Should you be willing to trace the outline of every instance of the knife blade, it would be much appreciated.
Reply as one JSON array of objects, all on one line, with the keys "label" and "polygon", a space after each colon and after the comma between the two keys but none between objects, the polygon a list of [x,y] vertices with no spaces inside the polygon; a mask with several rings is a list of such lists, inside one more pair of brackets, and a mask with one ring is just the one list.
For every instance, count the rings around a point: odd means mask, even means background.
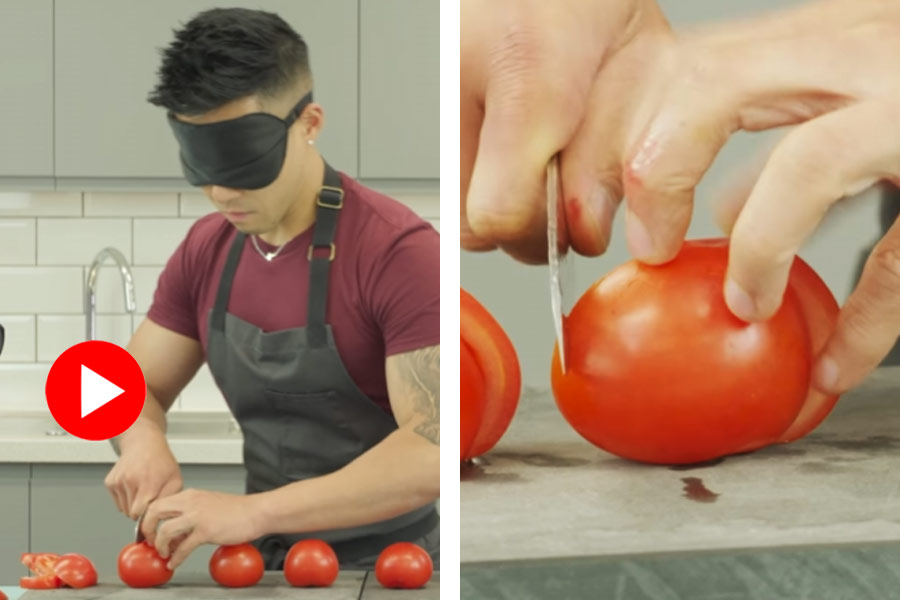
[{"label": "knife blade", "polygon": [[557,153],[548,164],[546,174],[546,183],[548,235],[548,259],[551,306],[561,367],[564,374],[566,369],[564,329],[563,325],[564,317],[571,308],[573,278],[572,263],[569,259],[569,243],[565,211],[560,199],[559,156]]},{"label": "knife blade", "polygon": [[135,529],[135,543],[140,543],[146,539],[144,535],[141,530],[142,523],[144,519],[146,512],[146,508],[141,514],[137,521]]}]

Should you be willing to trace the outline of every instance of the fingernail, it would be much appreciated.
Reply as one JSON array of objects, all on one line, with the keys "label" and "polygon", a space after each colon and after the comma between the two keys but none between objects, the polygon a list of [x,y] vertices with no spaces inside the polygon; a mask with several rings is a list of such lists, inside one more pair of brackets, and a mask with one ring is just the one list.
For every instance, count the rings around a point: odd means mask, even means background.
[{"label": "fingernail", "polygon": [[824,391],[832,391],[836,388],[840,374],[838,365],[830,356],[823,356],[818,362],[814,370],[814,382],[816,386]]},{"label": "fingernail", "polygon": [[626,229],[627,245],[630,252],[636,259],[643,259],[652,256],[654,252],[654,246],[648,230],[641,221],[632,211],[628,210],[626,214]]},{"label": "fingernail", "polygon": [[725,288],[725,293],[726,303],[734,314],[739,318],[749,322],[756,314],[756,307],[755,303],[749,294],[739,285],[733,280],[729,278],[726,283]]}]

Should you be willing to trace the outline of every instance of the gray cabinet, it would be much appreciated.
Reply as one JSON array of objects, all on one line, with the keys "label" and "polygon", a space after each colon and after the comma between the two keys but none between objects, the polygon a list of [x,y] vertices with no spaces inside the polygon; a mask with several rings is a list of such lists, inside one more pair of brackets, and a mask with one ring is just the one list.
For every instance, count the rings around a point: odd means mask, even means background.
[{"label": "gray cabinet", "polygon": [[25,574],[25,569],[21,565],[19,560],[22,553],[28,551],[29,545],[28,525],[29,521],[28,507],[29,501],[29,465],[11,464],[0,464],[0,584],[16,583],[19,577]]},{"label": "gray cabinet", "polygon": [[3,88],[0,97],[0,175],[20,178],[53,177],[53,37],[52,0],[4,0],[0,5],[0,77]]},{"label": "gray cabinet", "polygon": [[[84,554],[92,560],[101,576],[117,576],[117,558],[121,549],[133,540],[134,522],[117,511],[103,481],[111,465],[97,464],[34,464],[31,485],[31,551],[76,552]],[[242,466],[224,465],[182,465],[185,486],[241,494],[244,487],[244,470]],[[194,553],[181,568],[186,572],[206,572],[208,561],[215,547],[203,546]],[[11,581],[2,570],[7,561],[0,561],[0,581]],[[28,523],[27,513],[22,521]],[[23,504],[27,511],[27,497]]]},{"label": "gray cabinet", "polygon": [[366,178],[439,178],[439,2],[435,0],[361,0],[360,29],[360,176]]},{"label": "gray cabinet", "polygon": [[356,175],[358,73],[357,0],[261,0],[242,2],[224,2],[213,0],[55,0],[56,121],[56,178],[182,178],[176,145],[162,109],[149,104],[145,99],[155,82],[160,56],[158,50],[171,42],[173,30],[202,10],[218,6],[244,6],[276,12],[292,25],[308,42],[315,85],[315,99],[323,105],[326,117],[325,129],[316,144],[335,167]]}]

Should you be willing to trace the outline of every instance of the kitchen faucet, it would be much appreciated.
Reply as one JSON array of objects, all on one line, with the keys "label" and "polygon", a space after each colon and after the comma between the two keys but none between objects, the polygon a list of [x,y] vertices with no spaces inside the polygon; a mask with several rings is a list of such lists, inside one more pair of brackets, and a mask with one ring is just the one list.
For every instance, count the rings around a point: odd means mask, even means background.
[{"label": "kitchen faucet", "polygon": [[85,293],[85,303],[86,339],[91,340],[95,339],[96,303],[96,289],[99,270],[106,258],[112,258],[117,264],[122,279],[124,295],[125,307],[127,312],[134,313],[136,309],[133,276],[126,259],[120,251],[112,247],[107,247],[100,251],[94,259],[89,268],[87,276],[87,283]]}]

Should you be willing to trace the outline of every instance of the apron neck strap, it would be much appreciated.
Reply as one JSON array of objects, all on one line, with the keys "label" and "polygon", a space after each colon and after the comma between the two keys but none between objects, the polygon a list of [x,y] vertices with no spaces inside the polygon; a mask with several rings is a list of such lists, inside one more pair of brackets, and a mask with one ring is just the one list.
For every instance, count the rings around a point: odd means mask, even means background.
[{"label": "apron neck strap", "polygon": [[[325,162],[323,184],[316,198],[316,217],[313,232],[313,239],[307,255],[310,262],[310,272],[307,322],[308,342],[311,347],[322,347],[327,345],[326,312],[330,266],[336,254],[334,241],[339,213],[343,206],[344,195],[339,174]],[[238,231],[229,250],[220,280],[212,314],[211,327],[219,331],[224,331],[224,322],[233,281],[247,235]]]},{"label": "apron neck strap", "polygon": [[322,347],[327,345],[326,313],[330,267],[336,253],[334,241],[338,218],[343,205],[344,196],[340,176],[326,162],[323,185],[318,195],[316,203],[316,219],[313,234],[313,240],[309,248],[308,255],[310,262],[309,292],[307,314],[307,326],[308,344],[312,347]]}]

